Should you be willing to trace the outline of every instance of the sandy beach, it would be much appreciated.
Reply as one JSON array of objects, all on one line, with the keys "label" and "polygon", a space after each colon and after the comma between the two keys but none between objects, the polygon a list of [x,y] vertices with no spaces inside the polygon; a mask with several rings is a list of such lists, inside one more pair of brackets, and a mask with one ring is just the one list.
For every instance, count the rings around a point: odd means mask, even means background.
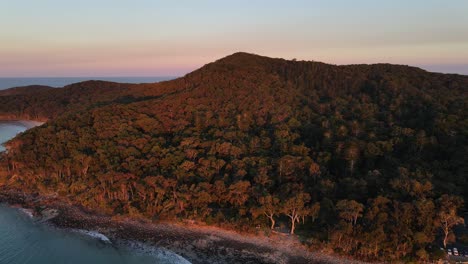
[{"label": "sandy beach", "polygon": [[20,120],[12,118],[4,117],[0,116],[0,122],[6,122],[20,125],[26,128],[27,129],[31,129],[31,128],[39,126],[45,123],[46,122],[41,121],[29,120]]},{"label": "sandy beach", "polygon": [[25,127],[27,128],[25,129],[30,129],[34,127],[39,126],[45,123],[45,122],[38,121],[26,120],[16,120],[16,122],[17,122],[24,126]]}]

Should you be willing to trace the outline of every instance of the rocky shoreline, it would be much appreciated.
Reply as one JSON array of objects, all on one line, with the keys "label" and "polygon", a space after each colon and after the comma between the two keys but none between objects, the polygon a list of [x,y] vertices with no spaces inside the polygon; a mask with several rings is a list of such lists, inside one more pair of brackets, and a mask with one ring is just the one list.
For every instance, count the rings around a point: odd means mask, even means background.
[{"label": "rocky shoreline", "polygon": [[123,218],[117,218],[99,214],[54,197],[43,197],[36,194],[31,195],[4,189],[0,189],[0,202],[7,203],[13,206],[30,209],[31,213],[42,221],[50,223],[59,228],[87,230],[101,233],[113,241],[125,241],[142,242],[146,245],[169,250],[181,256],[195,264],[208,263],[241,263],[245,264],[252,263],[292,263],[296,264],[307,263],[359,263],[359,262],[315,252],[309,252],[292,237],[273,238],[242,235],[235,232],[213,227],[197,225],[189,223],[174,223],[160,222],[155,224],[148,221]]}]

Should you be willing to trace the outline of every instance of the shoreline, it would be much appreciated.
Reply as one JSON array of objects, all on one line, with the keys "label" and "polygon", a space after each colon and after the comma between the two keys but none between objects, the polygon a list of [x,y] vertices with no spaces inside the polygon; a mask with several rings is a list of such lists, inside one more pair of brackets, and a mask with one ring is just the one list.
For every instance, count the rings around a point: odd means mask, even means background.
[{"label": "shoreline", "polygon": [[25,127],[26,130],[39,126],[45,123],[46,122],[40,121],[31,120],[19,119],[9,119],[1,118],[0,116],[0,122],[4,122],[5,123],[9,122],[18,124],[24,127]]},{"label": "shoreline", "polygon": [[[41,223],[45,223],[71,232],[78,230],[89,232],[96,232],[108,238],[113,242],[117,241],[140,244],[157,249],[167,250],[178,255],[194,264],[215,263],[256,263],[260,264],[279,263],[309,264],[320,263],[364,263],[359,261],[327,253],[313,252],[308,249],[295,237],[273,234],[269,237],[262,235],[244,234],[214,226],[178,221],[163,221],[155,223],[145,219],[137,219],[119,216],[111,216],[87,209],[80,205],[74,204],[65,198],[59,198],[55,196],[41,196],[37,194],[30,194],[9,189],[4,186],[0,186],[0,203],[5,203],[10,206],[19,208],[34,217]],[[5,119],[0,117],[0,122],[14,122],[24,126],[26,130],[46,123],[41,121],[14,119]]]},{"label": "shoreline", "polygon": [[28,129],[35,128],[33,127],[39,126],[45,123],[45,122],[30,120],[16,120],[14,121],[18,122]]},{"label": "shoreline", "polygon": [[[331,263],[363,263],[361,262],[323,253],[309,251],[293,237],[268,237],[256,235],[247,235],[216,227],[177,222],[162,222],[154,223],[144,219],[139,220],[122,217],[113,217],[97,213],[54,197],[44,197],[36,194],[30,195],[9,190],[2,187],[0,191],[0,202],[16,207],[32,210],[34,215],[45,218],[45,222],[57,227],[70,230],[78,229],[101,233],[112,241],[118,240],[141,243],[146,245],[168,250],[186,259],[194,264],[211,263],[292,263],[296,264]],[[46,213],[55,210],[59,212],[52,218]]]}]

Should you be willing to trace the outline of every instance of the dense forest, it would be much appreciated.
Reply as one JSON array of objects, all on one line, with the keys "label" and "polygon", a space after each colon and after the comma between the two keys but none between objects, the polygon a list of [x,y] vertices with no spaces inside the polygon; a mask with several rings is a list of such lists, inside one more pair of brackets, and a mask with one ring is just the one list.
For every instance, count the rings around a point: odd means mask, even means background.
[{"label": "dense forest", "polygon": [[462,238],[454,236],[453,227],[463,221],[464,202],[468,201],[468,122],[467,115],[468,76],[431,73],[413,67],[387,64],[338,66],[315,62],[275,59],[244,53],[237,53],[219,60],[176,80],[153,84],[122,84],[92,81],[71,85],[64,88],[17,89],[0,93],[0,117],[48,120],[44,125],[27,131],[8,143],[9,151],[2,156],[1,184],[26,191],[59,196],[101,212],[153,219],[188,219],[248,231],[261,227],[266,232],[283,226],[311,247],[323,247],[364,260],[426,260],[439,257],[442,252],[435,249]]}]

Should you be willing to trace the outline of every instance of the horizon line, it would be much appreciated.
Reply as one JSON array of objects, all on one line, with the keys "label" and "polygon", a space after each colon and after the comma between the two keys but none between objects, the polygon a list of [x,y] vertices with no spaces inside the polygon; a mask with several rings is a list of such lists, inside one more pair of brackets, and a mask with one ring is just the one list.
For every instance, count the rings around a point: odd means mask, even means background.
[{"label": "horizon line", "polygon": [[177,78],[183,76],[183,75],[178,76],[174,75],[165,75],[145,76],[140,76],[134,75],[136,76],[0,76],[0,79],[11,79],[32,78],[81,78]]}]

